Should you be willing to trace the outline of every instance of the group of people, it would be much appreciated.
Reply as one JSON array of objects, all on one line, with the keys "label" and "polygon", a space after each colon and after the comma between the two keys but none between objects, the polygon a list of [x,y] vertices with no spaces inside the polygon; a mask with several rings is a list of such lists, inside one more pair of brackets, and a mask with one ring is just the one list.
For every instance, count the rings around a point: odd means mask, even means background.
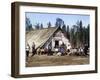
[{"label": "group of people", "polygon": [[[67,49],[65,45],[63,43],[62,45],[58,47],[58,51],[54,51],[57,52],[61,53],[61,55],[65,55],[66,53],[70,54],[71,53],[72,54],[76,52],[76,53],[83,54],[84,52],[84,55],[88,55],[88,46],[86,44],[82,49],[82,47],[75,49],[76,48],[72,49],[65,50]],[[30,56],[34,56],[37,52],[35,48],[35,44],[34,41],[31,47],[30,48],[29,44],[27,44],[26,49],[26,55],[28,58],[29,54],[31,48],[32,50],[32,55]],[[47,55],[53,55],[52,51],[52,47],[50,45],[48,46]]]},{"label": "group of people", "polygon": [[79,53],[84,55],[88,55],[89,49],[88,45],[86,44],[85,43],[84,47],[79,47],[78,50]]},{"label": "group of people", "polygon": [[88,45],[84,45],[83,47],[75,48],[71,48],[69,53],[67,54],[70,55],[74,55],[72,54],[77,55],[85,55],[83,56],[89,55],[88,52],[89,54],[89,49]]},{"label": "group of people", "polygon": [[52,46],[48,45],[48,51],[47,55],[53,55],[53,53],[60,53],[61,55],[65,55],[66,51],[66,45],[65,47],[64,42],[62,45],[58,46],[57,45],[54,51],[52,51]]}]

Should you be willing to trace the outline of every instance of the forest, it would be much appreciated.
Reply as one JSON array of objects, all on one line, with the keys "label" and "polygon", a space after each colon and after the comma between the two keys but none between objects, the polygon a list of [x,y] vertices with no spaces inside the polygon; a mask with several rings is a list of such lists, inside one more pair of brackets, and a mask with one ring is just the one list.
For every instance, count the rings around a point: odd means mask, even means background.
[{"label": "forest", "polygon": [[[49,21],[47,24],[47,28],[54,27],[59,27],[63,30],[65,35],[69,40],[73,48],[74,47],[75,48],[82,47],[86,44],[87,44],[89,48],[90,43],[89,45],[89,38],[90,28],[90,24],[86,25],[88,26],[83,26],[83,24],[82,20],[77,20],[75,25],[74,23],[72,26],[66,25],[64,20],[60,18],[56,18],[55,26],[52,26],[51,22]],[[43,29],[44,28],[43,23],[38,23],[34,24],[34,28],[32,24],[32,23],[29,18],[26,17],[25,21],[26,20],[25,24],[26,26],[26,32],[37,29]]]}]

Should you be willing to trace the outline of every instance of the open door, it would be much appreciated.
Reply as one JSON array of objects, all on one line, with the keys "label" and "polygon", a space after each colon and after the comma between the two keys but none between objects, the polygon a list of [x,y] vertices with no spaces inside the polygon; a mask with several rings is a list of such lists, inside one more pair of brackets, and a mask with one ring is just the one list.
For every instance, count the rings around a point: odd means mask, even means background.
[{"label": "open door", "polygon": [[59,46],[59,41],[57,40],[55,40],[55,48],[58,48]]}]

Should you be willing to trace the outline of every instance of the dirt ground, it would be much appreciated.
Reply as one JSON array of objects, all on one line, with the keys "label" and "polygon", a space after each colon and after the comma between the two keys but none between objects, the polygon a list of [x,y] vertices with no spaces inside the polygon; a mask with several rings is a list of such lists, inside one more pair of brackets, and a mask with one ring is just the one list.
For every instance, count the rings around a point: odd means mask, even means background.
[{"label": "dirt ground", "polygon": [[54,56],[40,55],[35,55],[33,56],[31,58],[31,56],[27,58],[26,63],[26,67],[33,67],[46,66],[55,66],[68,65],[78,65],[89,64],[89,56],[67,56],[69,55],[62,56],[52,55]]}]

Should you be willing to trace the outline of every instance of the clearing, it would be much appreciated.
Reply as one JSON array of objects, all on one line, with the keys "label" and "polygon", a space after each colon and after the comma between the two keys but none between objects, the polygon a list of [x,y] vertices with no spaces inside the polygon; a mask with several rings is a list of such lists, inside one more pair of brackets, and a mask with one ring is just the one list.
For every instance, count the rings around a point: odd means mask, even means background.
[{"label": "clearing", "polygon": [[68,65],[80,65],[89,64],[89,56],[67,56],[69,55],[62,56],[58,56],[54,55],[56,56],[52,55],[54,56],[40,55],[35,55],[31,57],[28,57],[26,63],[26,67],[33,67],[46,66],[55,66]]}]

